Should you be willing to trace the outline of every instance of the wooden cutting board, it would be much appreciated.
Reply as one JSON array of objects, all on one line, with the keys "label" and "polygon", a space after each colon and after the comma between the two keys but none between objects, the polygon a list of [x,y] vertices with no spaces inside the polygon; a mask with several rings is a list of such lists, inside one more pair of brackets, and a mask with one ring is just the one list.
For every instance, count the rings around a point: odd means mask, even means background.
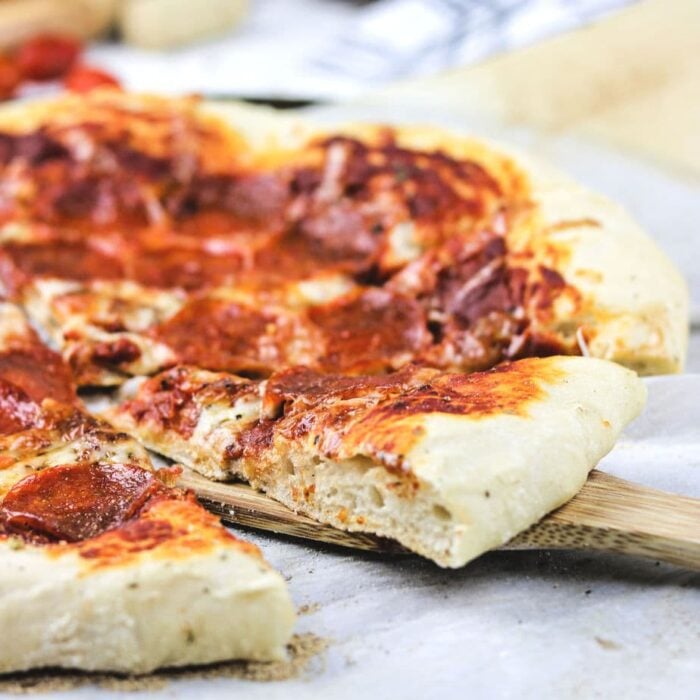
[{"label": "wooden cutting board", "polygon": [[114,18],[117,0],[0,0],[0,50],[11,49],[26,39],[41,33],[54,33],[65,34],[85,40],[94,38],[107,31]]},{"label": "wooden cutting board", "polygon": [[698,178],[700,172],[700,4],[697,0],[647,0],[630,4],[595,23],[492,58],[484,62],[397,83],[381,91],[359,98],[369,104],[430,104],[434,112],[448,111],[468,125],[481,121],[492,124],[525,126],[542,134],[577,136],[600,142],[644,156]]},{"label": "wooden cutting board", "polygon": [[[700,570],[700,500],[643,487],[596,470],[592,472],[586,484],[573,499],[506,544],[500,549],[554,549],[599,550],[645,557],[693,569]],[[229,523],[315,541],[363,550],[390,553],[407,552],[395,542],[363,533],[349,533],[315,521],[290,509],[242,483],[225,483],[211,481],[187,469],[181,477],[179,485],[193,490],[204,505]]]}]

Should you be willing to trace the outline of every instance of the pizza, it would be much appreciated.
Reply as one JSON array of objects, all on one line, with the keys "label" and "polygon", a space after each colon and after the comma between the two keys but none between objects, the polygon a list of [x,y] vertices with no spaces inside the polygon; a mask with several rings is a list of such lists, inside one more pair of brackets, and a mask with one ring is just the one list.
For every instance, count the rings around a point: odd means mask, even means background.
[{"label": "pizza", "polygon": [[234,537],[187,492],[172,486],[178,472],[167,469],[154,470],[147,452],[138,442],[87,413],[76,394],[68,367],[34,335],[19,310],[6,302],[0,305],[0,560],[0,673],[48,666],[141,673],[157,668],[205,663],[234,658],[270,660],[283,658],[296,615],[283,579],[263,559],[257,547]]},{"label": "pizza", "polygon": [[[645,388],[637,375],[681,371],[686,353],[688,294],[681,276],[658,248],[621,209],[525,155],[433,128],[354,125],[326,129],[260,110],[104,90],[0,109],[0,352],[0,544],[3,629],[17,630],[0,643],[0,672],[49,665],[131,672],[231,658],[279,658],[295,618],[283,581],[252,546],[235,539],[186,492],[176,488],[177,466],[154,470],[146,448],[214,479],[242,478],[293,509],[337,527],[386,535],[444,567],[457,567],[506,541],[570,498],[644,404]],[[110,404],[97,415],[83,401],[97,393]]]}]

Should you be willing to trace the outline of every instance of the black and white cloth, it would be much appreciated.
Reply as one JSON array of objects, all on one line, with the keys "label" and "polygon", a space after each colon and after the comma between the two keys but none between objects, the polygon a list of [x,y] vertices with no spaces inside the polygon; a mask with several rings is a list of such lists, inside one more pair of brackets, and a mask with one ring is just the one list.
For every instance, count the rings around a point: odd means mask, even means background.
[{"label": "black and white cloth", "polygon": [[112,44],[95,47],[92,58],[121,76],[130,88],[177,92],[190,91],[213,95],[283,97],[333,100],[347,98],[396,80],[426,75],[479,61],[491,55],[528,45],[544,38],[589,23],[629,4],[632,0],[382,0],[361,4],[338,0],[251,0],[251,15],[236,31],[219,40],[165,53],[146,52]]}]

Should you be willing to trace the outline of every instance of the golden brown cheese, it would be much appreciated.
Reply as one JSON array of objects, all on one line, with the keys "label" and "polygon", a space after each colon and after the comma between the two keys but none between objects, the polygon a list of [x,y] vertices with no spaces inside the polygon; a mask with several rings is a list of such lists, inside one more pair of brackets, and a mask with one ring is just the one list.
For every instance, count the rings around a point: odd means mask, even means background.
[{"label": "golden brown cheese", "polygon": [[120,405],[118,413],[129,415],[137,435],[147,435],[150,444],[168,454],[170,445],[192,439],[197,427],[207,414],[233,408],[242,395],[254,395],[257,383],[261,400],[256,421],[243,414],[229,417],[230,441],[216,458],[223,464],[238,464],[235,471],[255,474],[276,459],[277,439],[290,442],[307,452],[338,460],[349,459],[359,455],[370,457],[389,469],[404,471],[403,457],[422,435],[420,424],[427,414],[454,414],[477,420],[496,415],[528,416],[529,406],[545,397],[545,387],[563,378],[557,367],[534,361],[524,360],[501,365],[492,370],[464,375],[408,365],[394,374],[354,376],[327,374],[301,367],[274,374],[262,384],[223,374],[214,375],[219,379],[202,381],[195,370],[181,368],[155,376],[142,384],[134,397]]},{"label": "golden brown cheese", "polygon": [[[413,417],[434,413],[462,415],[474,420],[495,415],[528,415],[528,406],[545,396],[543,387],[560,379],[562,374],[555,368],[525,360],[513,363],[505,363],[492,370],[465,375],[441,372],[433,369],[408,367],[382,384],[367,377],[350,378],[328,377],[306,373],[302,382],[293,375],[270,380],[267,391],[284,398],[284,410],[274,429],[287,440],[303,440],[305,446],[329,458],[346,459],[360,454],[371,457],[388,468],[403,469],[403,457],[421,435],[420,421],[414,424]],[[284,387],[291,377],[293,383]]]},{"label": "golden brown cheese", "polygon": [[175,367],[148,380],[140,387],[136,396],[124,404],[124,410],[128,411],[138,423],[146,422],[158,427],[162,431],[173,431],[186,438],[191,437],[202,413],[202,406],[222,402],[232,407],[239,398],[258,388],[255,382],[231,375],[220,375],[213,381],[202,382],[197,378],[195,369],[184,367]]}]

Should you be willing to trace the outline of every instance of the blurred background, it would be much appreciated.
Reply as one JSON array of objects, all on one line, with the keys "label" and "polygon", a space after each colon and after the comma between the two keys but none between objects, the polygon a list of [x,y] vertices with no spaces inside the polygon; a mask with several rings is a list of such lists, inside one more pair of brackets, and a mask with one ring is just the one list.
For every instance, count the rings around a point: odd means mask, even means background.
[{"label": "blurred background", "polygon": [[[395,81],[424,76],[471,63],[598,19],[629,2],[622,0],[377,0],[368,3],[337,0],[201,0],[192,3],[173,0],[129,0],[118,4],[117,20],[124,42],[144,49],[182,47],[161,55],[148,51],[125,51],[119,46],[104,46],[98,57],[123,71],[128,80],[152,89],[163,85],[164,71],[176,67],[178,78],[169,80],[166,89],[202,90],[211,94],[237,94],[330,100],[348,98]],[[209,35],[209,42],[200,41]]]},{"label": "blurred background", "polygon": [[0,0],[0,97],[31,95],[63,88],[84,90],[107,83],[119,83],[129,89],[177,93],[198,93],[210,98],[239,98],[289,107],[341,103],[402,105],[420,122],[445,113],[475,129],[495,123],[533,128],[542,133],[573,133],[629,150],[695,176],[700,175],[700,0],[318,0]]}]

